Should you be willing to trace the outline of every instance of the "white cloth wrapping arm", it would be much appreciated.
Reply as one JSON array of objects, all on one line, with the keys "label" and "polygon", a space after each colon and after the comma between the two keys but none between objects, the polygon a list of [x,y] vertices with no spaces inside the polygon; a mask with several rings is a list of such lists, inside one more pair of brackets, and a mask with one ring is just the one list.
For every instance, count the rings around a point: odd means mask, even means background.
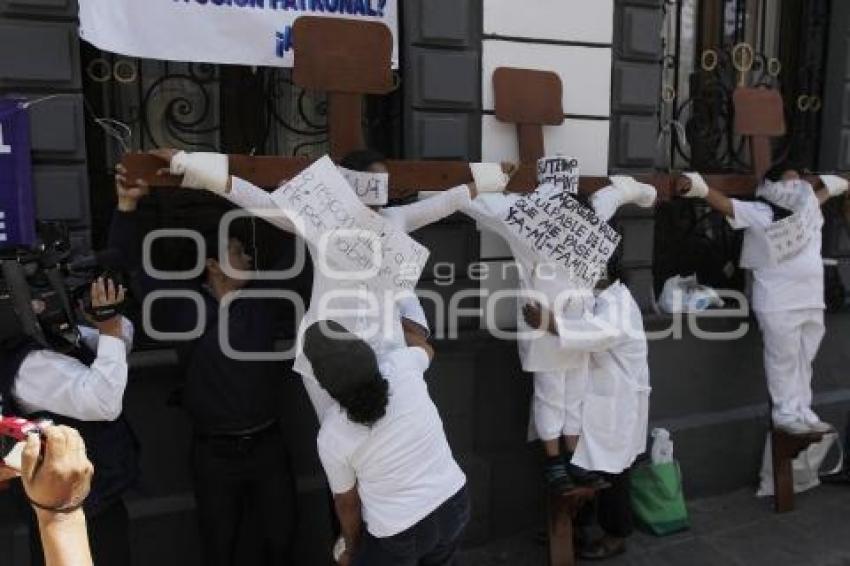
[{"label": "white cloth wrapping arm", "polygon": [[820,178],[824,185],[830,197],[834,197],[839,196],[847,192],[850,185],[847,180],[841,177],[834,175],[822,174]]},{"label": "white cloth wrapping arm", "polygon": [[704,178],[699,173],[693,172],[684,172],[683,175],[689,179],[691,183],[691,187],[689,191],[681,195],[683,198],[705,198],[709,192],[709,188]]},{"label": "white cloth wrapping arm", "polygon": [[485,193],[488,192],[503,192],[507,186],[510,178],[507,174],[503,172],[501,164],[495,163],[471,163],[470,168],[474,181],[479,192]]},{"label": "white cloth wrapping arm", "polygon": [[175,175],[182,175],[181,187],[195,189],[204,189],[219,194],[224,194],[227,186],[229,169],[229,160],[226,154],[198,152],[192,153],[181,151],[172,157],[170,165],[170,172]]}]

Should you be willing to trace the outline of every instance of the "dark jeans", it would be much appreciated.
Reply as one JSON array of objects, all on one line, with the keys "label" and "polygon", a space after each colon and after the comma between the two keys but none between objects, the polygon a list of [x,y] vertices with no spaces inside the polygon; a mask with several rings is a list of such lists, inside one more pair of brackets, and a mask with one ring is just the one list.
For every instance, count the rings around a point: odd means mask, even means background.
[{"label": "dark jeans", "polygon": [[592,525],[595,511],[596,518],[601,529],[608,535],[619,538],[625,538],[631,535],[634,529],[630,497],[630,468],[617,475],[603,474],[604,478],[611,483],[611,487],[600,491],[595,500],[583,508],[579,515],[578,522],[582,527],[588,527]]},{"label": "dark jeans", "polygon": [[[93,563],[99,566],[129,566],[131,562],[131,556],[129,538],[129,520],[126,506],[123,501],[119,500],[94,516],[86,518],[87,528]],[[30,524],[30,540],[31,562],[32,566],[45,566],[44,557],[37,522],[33,513]]]},{"label": "dark jeans", "polygon": [[361,546],[353,560],[353,566],[448,566],[453,565],[462,534],[470,518],[471,507],[465,486],[432,513],[410,528],[394,536],[383,538],[372,537],[368,532],[364,532]]},{"label": "dark jeans", "polygon": [[[261,432],[242,437],[216,436],[196,436],[192,452],[192,467],[199,525],[205,566],[229,566],[246,563],[238,548],[245,548],[258,555],[256,564],[283,566],[294,563],[291,549],[296,521],[296,494],[289,454],[279,426],[275,425]],[[250,519],[257,528],[246,529],[244,522]],[[251,539],[239,545],[241,532]]]}]

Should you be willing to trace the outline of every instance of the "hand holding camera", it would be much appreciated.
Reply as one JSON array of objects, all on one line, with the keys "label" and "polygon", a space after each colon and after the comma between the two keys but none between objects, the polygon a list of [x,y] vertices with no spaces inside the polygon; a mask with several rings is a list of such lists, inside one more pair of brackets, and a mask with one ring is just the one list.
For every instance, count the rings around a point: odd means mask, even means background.
[{"label": "hand holding camera", "polygon": [[118,307],[124,302],[126,290],[122,285],[117,285],[112,278],[101,277],[92,282],[90,291],[91,301],[91,307],[85,310],[87,319],[103,334],[118,338],[122,337],[122,330],[121,319],[118,312]]},{"label": "hand holding camera", "polygon": [[68,513],[79,508],[89,494],[93,472],[93,466],[87,457],[84,443],[78,432],[66,426],[48,426],[42,429],[42,435],[30,434],[23,449],[21,477],[25,491],[32,505],[39,511]]}]

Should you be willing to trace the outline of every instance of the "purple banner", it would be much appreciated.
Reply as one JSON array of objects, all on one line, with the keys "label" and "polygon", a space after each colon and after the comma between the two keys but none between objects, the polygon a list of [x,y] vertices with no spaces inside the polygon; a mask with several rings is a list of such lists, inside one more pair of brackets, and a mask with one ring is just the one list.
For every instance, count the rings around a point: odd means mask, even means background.
[{"label": "purple banner", "polygon": [[0,247],[13,246],[31,246],[35,240],[35,220],[33,195],[29,115],[21,99],[0,99]]}]

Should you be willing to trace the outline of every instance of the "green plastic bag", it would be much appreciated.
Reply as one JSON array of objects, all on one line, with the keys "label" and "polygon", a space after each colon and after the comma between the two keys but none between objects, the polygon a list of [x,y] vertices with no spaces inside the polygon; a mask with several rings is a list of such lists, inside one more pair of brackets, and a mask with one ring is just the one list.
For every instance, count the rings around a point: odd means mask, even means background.
[{"label": "green plastic bag", "polygon": [[637,520],[650,530],[655,535],[662,536],[686,530],[690,525],[682,488],[681,472],[677,462],[659,464],[651,464],[635,468],[631,474],[631,499],[633,511]]}]

